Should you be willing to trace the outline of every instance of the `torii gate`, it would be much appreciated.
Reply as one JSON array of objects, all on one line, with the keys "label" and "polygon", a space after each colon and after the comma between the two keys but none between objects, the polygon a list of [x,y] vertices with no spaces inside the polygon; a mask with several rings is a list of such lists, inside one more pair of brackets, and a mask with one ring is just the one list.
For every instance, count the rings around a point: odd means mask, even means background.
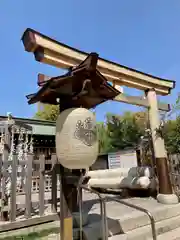
[{"label": "torii gate", "polygon": [[[113,99],[116,101],[147,107],[149,110],[149,117],[156,163],[159,182],[159,193],[157,197],[159,202],[167,204],[178,203],[178,198],[173,192],[168,171],[167,156],[164,143],[162,136],[158,135],[156,130],[158,129],[160,125],[159,110],[167,111],[171,110],[169,104],[162,103],[157,101],[157,95],[165,96],[171,93],[171,91],[175,86],[175,81],[159,78],[121,65],[101,58],[98,58],[97,68],[108,81],[112,82],[114,87],[123,86],[139,89],[145,92],[145,95],[141,97],[129,96],[122,93]],[[31,29],[27,29],[23,35],[22,40],[26,51],[34,53],[35,58],[37,61],[45,63],[59,68],[63,68],[67,69],[72,68],[81,63],[83,60],[87,58],[88,54],[54,40],[42,34]],[[40,85],[49,78],[40,74],[39,81],[39,85]]]}]

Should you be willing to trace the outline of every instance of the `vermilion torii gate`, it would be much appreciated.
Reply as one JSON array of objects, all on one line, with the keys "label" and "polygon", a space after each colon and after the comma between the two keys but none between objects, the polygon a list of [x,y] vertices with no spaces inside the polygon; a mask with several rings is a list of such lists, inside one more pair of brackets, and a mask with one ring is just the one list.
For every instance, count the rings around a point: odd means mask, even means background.
[{"label": "vermilion torii gate", "polygon": [[[157,170],[159,182],[159,193],[157,197],[159,202],[167,204],[178,203],[178,198],[173,192],[168,171],[167,156],[163,139],[161,135],[156,132],[160,125],[159,110],[167,111],[171,110],[169,104],[161,103],[157,101],[157,95],[165,96],[171,93],[171,91],[175,86],[175,82],[170,80],[160,78],[143,73],[104,59],[98,57],[97,68],[103,76],[111,82],[115,88],[119,86],[126,86],[144,91],[144,96],[140,97],[129,96],[121,93],[112,100],[147,107],[149,110],[149,117],[152,136],[155,157],[156,159]],[[27,29],[23,35],[22,40],[26,51],[34,53],[35,58],[36,60],[59,68],[72,69],[87,58],[88,54],[86,53],[70,47],[54,40],[42,34],[31,29]],[[39,80],[39,85],[42,86],[49,78],[43,75],[40,75]],[[95,103],[96,99],[94,99]]]}]

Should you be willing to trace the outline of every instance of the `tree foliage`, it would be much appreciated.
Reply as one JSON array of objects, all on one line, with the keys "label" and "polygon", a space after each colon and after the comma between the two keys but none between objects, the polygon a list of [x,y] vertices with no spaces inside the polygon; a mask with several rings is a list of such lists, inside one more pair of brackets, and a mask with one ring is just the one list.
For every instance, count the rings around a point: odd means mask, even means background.
[{"label": "tree foliage", "polygon": [[102,123],[104,122],[101,122],[97,123],[98,138],[99,142],[99,152],[102,153],[108,153],[110,150],[110,138],[108,137],[108,133],[106,124]]},{"label": "tree foliage", "polygon": [[[100,146],[100,152],[116,151],[137,146],[141,140],[141,136],[146,136],[145,130],[148,126],[148,115],[147,110],[143,112],[135,112],[137,113],[126,112],[122,115],[114,115],[109,113],[106,117],[106,123],[102,124],[102,128],[99,135]],[[175,113],[177,118],[171,119],[166,118],[163,131],[164,138],[167,151],[171,154],[176,153],[180,153],[180,115],[178,111],[180,110],[180,102],[178,107],[178,101],[176,101],[176,105],[173,106],[172,111],[173,115]]]},{"label": "tree foliage", "polygon": [[55,105],[44,104],[43,107],[43,109],[39,111],[35,114],[35,118],[37,119],[44,120],[52,121],[56,121],[57,118],[59,113],[59,106]]},{"label": "tree foliage", "polygon": [[141,135],[142,137],[143,131],[138,122],[137,117],[136,115],[130,112],[126,112],[121,116],[117,116],[110,114],[107,115],[107,123],[106,121],[107,127],[107,134],[110,140],[110,146],[109,148],[113,151],[122,150],[126,148],[131,148],[135,147],[139,144],[140,140]]},{"label": "tree foliage", "polygon": [[[140,142],[141,138],[145,133],[145,129],[148,125],[148,115],[147,111],[142,111],[133,113],[131,112],[126,112],[121,115],[116,115],[108,113],[106,117],[106,121],[97,123],[98,136],[99,142],[99,151],[102,153],[107,153],[107,152],[120,150],[137,146]],[[163,130],[166,147],[169,153],[180,153],[180,94],[179,94],[175,103],[172,107],[171,113],[161,115],[164,121],[164,128]],[[35,118],[40,119],[54,121],[56,120],[59,113],[59,109],[58,106],[50,105],[44,105],[44,108],[36,113]]]},{"label": "tree foliage", "polygon": [[164,132],[164,137],[167,150],[170,153],[180,153],[180,116],[176,116],[178,117],[174,120],[169,120],[165,123]]}]

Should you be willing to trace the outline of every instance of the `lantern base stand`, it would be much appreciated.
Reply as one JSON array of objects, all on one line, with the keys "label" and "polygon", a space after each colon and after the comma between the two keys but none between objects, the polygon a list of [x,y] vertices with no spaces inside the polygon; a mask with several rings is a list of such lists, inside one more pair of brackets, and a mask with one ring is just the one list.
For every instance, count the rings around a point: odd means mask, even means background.
[{"label": "lantern base stand", "polygon": [[162,203],[163,204],[168,204],[166,205],[170,204],[168,205],[173,204],[178,204],[179,202],[178,196],[175,194],[158,194],[157,197],[158,202]]}]

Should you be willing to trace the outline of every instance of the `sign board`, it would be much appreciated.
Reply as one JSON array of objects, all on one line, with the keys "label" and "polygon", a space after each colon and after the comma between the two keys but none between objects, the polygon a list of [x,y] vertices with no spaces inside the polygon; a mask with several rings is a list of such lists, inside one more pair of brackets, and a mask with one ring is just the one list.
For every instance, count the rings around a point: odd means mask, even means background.
[{"label": "sign board", "polygon": [[108,154],[108,163],[109,169],[120,168],[121,166],[120,153],[118,152],[114,153],[112,153]]},{"label": "sign board", "polygon": [[109,153],[108,156],[108,163],[109,169],[120,168],[127,168],[136,167],[137,165],[137,158],[136,151],[134,150],[129,150],[125,151],[121,151],[114,153]]}]

